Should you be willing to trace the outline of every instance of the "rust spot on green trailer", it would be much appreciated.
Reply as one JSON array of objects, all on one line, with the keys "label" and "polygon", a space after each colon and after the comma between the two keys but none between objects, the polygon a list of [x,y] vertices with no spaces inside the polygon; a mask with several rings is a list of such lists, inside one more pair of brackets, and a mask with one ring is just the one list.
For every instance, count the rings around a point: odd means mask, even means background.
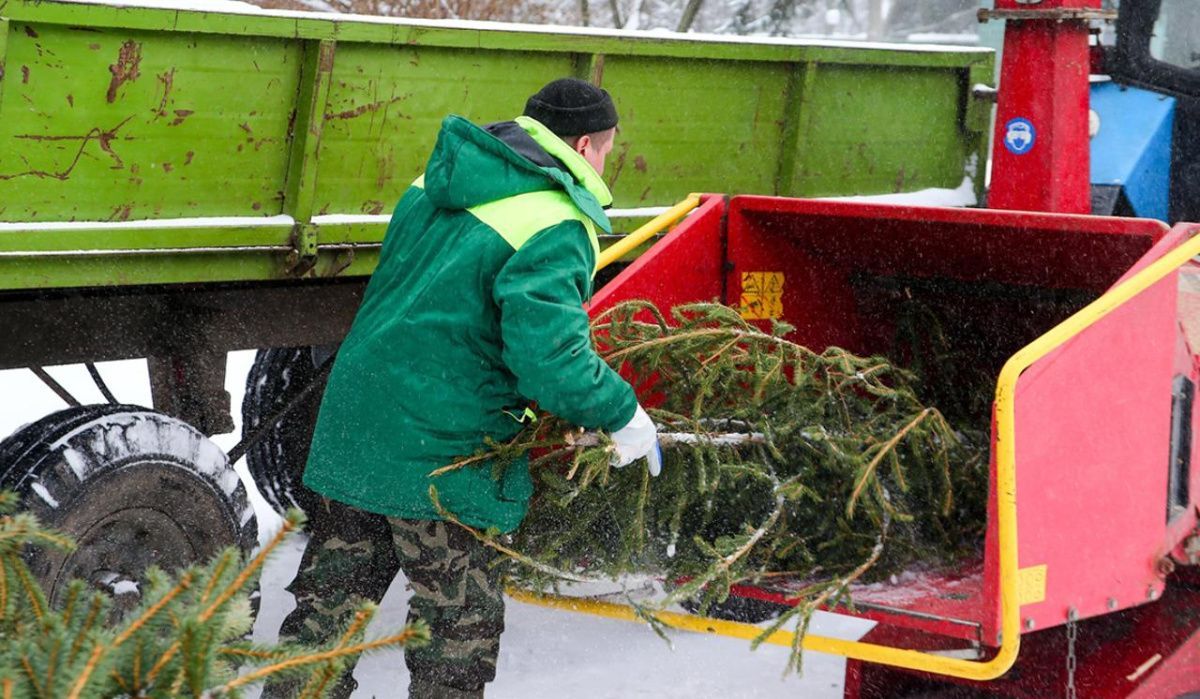
[{"label": "rust spot on green trailer", "polygon": [[96,141],[102,150],[110,156],[114,162],[110,169],[124,169],[124,163],[117,153],[111,148],[111,143],[116,137],[118,130],[133,118],[131,115],[109,130],[104,130],[99,127],[94,127],[82,136],[51,136],[35,134],[19,134],[14,136],[15,139],[44,142],[63,141],[80,141],[80,145],[67,167],[57,172],[33,169],[13,174],[0,174],[0,182],[26,176],[64,180],[68,179],[84,154],[89,143]]},{"label": "rust spot on green trailer", "polygon": [[21,65],[22,79],[22,84],[28,84],[30,75],[30,71],[28,67],[29,66]]},{"label": "rust spot on green trailer", "polygon": [[108,220],[113,221],[127,221],[131,215],[132,205],[128,204],[124,204],[114,209],[114,211],[109,216]]},{"label": "rust spot on green trailer", "polygon": [[295,135],[295,126],[298,112],[296,108],[290,110],[288,119],[286,132],[288,140],[291,141]]},{"label": "rust spot on green trailer", "polygon": [[184,109],[180,110],[173,110],[176,117],[168,126],[176,126],[182,124],[187,118],[189,116],[194,113],[194,110],[189,110]]},{"label": "rust spot on green trailer", "polygon": [[397,96],[390,99],[373,102],[348,110],[336,113],[325,113],[325,120],[336,119],[349,119],[357,117],[368,112],[373,112],[399,102],[406,100],[410,95]]},{"label": "rust spot on green trailer", "polygon": [[872,158],[866,143],[859,142],[856,147],[857,155],[861,162],[866,163],[866,170],[869,174],[874,175],[876,171],[876,159]]},{"label": "rust spot on green trailer", "polygon": [[141,57],[141,44],[128,39],[120,48],[117,61],[109,66],[109,70],[112,76],[106,95],[107,101],[112,104],[117,98],[117,91],[124,83],[136,80],[140,75],[139,69]]},{"label": "rust spot on green trailer", "polygon": [[634,167],[636,171],[643,173],[647,172],[647,164],[643,156],[640,155],[635,157],[634,162]]},{"label": "rust spot on green trailer", "polygon": [[169,162],[163,162],[162,165],[163,171],[166,173],[170,173],[175,167]]},{"label": "rust spot on green trailer", "polygon": [[607,184],[610,189],[614,188],[616,183],[619,178],[622,171],[631,146],[631,142],[623,142],[621,145],[613,166],[612,174]]},{"label": "rust spot on green trailer", "polygon": [[73,95],[69,94],[67,96],[66,94],[66,99],[71,107],[73,108],[74,106],[74,100]]},{"label": "rust spot on green trailer", "polygon": [[378,163],[378,168],[375,180],[375,186],[377,190],[385,190],[390,182],[396,169],[395,160],[395,154],[394,150],[390,149],[385,153],[381,153]]},{"label": "rust spot on green trailer", "polygon": [[190,165],[194,157],[195,153],[192,151],[188,151],[185,155],[184,165]]},{"label": "rust spot on green trailer", "polygon": [[101,45],[98,43],[93,43],[88,45],[89,50],[97,51],[101,49]]},{"label": "rust spot on green trailer", "polygon": [[379,214],[384,210],[385,206],[384,202],[375,200],[369,200],[364,203],[362,209],[364,214],[377,215]]},{"label": "rust spot on green trailer", "polygon": [[173,80],[175,73],[175,69],[171,69],[161,74],[157,75],[157,79],[162,88],[162,95],[157,109],[155,110],[156,118],[167,116],[167,106],[173,86]]},{"label": "rust spot on green trailer", "polygon": [[253,202],[251,206],[252,210],[256,211],[261,210],[262,206],[261,202]]},{"label": "rust spot on green trailer", "polygon": [[319,52],[318,61],[318,72],[331,73],[333,69],[335,52],[332,50],[325,50],[323,46]]},{"label": "rust spot on green trailer", "polygon": [[26,35],[32,38],[38,38],[38,34],[30,25],[24,25],[24,31]]}]

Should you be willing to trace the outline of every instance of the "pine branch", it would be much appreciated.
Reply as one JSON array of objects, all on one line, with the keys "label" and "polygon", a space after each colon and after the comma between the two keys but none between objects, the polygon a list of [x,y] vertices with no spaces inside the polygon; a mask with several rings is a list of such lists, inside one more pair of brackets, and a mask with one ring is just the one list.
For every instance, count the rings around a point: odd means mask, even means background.
[{"label": "pine branch", "polygon": [[17,579],[29,604],[29,608],[35,620],[40,623],[44,620],[47,610],[47,604],[45,596],[39,585],[34,581],[27,568],[20,561],[15,561],[16,565],[13,565]]},{"label": "pine branch", "polygon": [[932,409],[926,409],[915,417],[881,447],[876,453],[870,462],[862,469],[861,473],[856,479],[847,504],[846,511],[848,517],[854,517],[855,507],[864,488],[875,472],[877,466],[884,456],[892,453],[897,444],[913,429],[930,415]]},{"label": "pine branch", "polygon": [[193,575],[192,571],[188,571],[181,578],[178,583],[161,598],[147,609],[108,645],[97,643],[83,671],[78,677],[70,695],[70,699],[77,699],[85,687],[106,653],[117,650],[120,646],[141,629],[179,595],[189,588]]},{"label": "pine branch", "polygon": [[212,573],[206,586],[200,597],[201,602],[207,602],[218,583],[224,575],[226,569],[232,564],[236,554],[231,550],[225,552],[219,559],[217,564]]},{"label": "pine branch", "polygon": [[38,681],[37,673],[33,667],[28,657],[21,657],[20,662],[21,666],[35,695],[42,697],[46,696],[45,691]]},{"label": "pine branch", "polygon": [[[309,681],[300,692],[300,699],[318,699],[323,696],[328,685],[337,676],[337,666],[331,661],[325,667],[314,671]],[[343,649],[363,630],[374,614],[373,608],[365,608],[356,612],[350,625],[335,645],[335,649]]]},{"label": "pine branch", "polygon": [[0,556],[0,623],[7,621],[9,602],[8,566],[4,556]]},{"label": "pine branch", "polygon": [[343,648],[303,655],[278,662],[232,680],[212,690],[214,696],[225,695],[240,687],[257,683],[269,677],[292,669],[357,655],[373,649],[407,644],[428,639],[428,629],[418,623],[405,628],[405,630],[397,634]]},{"label": "pine branch", "polygon": [[176,642],[167,647],[156,661],[147,674],[145,679],[147,684],[153,684],[156,680],[161,672],[163,672],[178,653],[180,649],[180,644]]},{"label": "pine branch", "polygon": [[72,687],[67,699],[79,699],[83,690],[91,676],[95,671],[105,651],[105,647],[103,643],[96,643],[83,670]]},{"label": "pine branch", "polygon": [[[0,688],[7,697],[50,697],[70,699],[98,696],[211,696],[237,693],[232,666],[240,661],[269,664],[253,671],[256,678],[315,667],[306,691],[313,698],[322,695],[344,660],[365,650],[427,639],[428,632],[421,624],[370,643],[356,643],[372,613],[362,609],[334,649],[315,650],[295,645],[268,650],[243,646],[249,605],[241,591],[285,534],[297,526],[303,516],[292,511],[279,535],[254,559],[235,569],[236,552],[229,549],[205,566],[186,570],[173,576],[150,567],[141,582],[145,600],[122,621],[108,616],[107,596],[87,589],[79,580],[68,583],[59,608],[51,608],[20,556],[21,548],[14,545],[0,551],[0,568],[5,574],[6,614],[0,618],[0,638],[6,638],[5,652],[0,654]],[[16,515],[0,524],[22,535],[9,540],[31,546],[59,542],[28,515]],[[0,509],[10,500],[0,493]]]},{"label": "pine branch", "polygon": [[[441,516],[520,565],[512,572],[518,584],[536,588],[568,581],[591,581],[634,573],[683,582],[648,608],[698,596],[701,609],[726,598],[736,581],[777,581],[784,573],[801,584],[795,608],[783,615],[802,636],[815,609],[845,599],[851,583],[867,575],[884,576],[936,551],[948,561],[980,542],[986,497],[986,440],[962,441],[937,409],[918,398],[923,387],[915,374],[880,356],[858,356],[841,347],[827,347],[819,353],[790,341],[794,329],[780,322],[763,331],[728,307],[710,303],[681,305],[665,313],[641,300],[613,306],[591,322],[597,353],[631,381],[661,427],[664,463],[662,475],[652,480],[642,468],[615,470],[609,466],[611,442],[605,435],[584,434],[549,415],[508,443],[466,457],[472,465],[492,460],[506,468],[532,449],[544,450],[530,464],[536,491],[511,547],[467,526],[430,495]],[[799,669],[799,657],[792,657],[788,668]]]},{"label": "pine branch", "polygon": [[114,651],[141,629],[155,617],[178,596],[189,588],[194,576],[193,571],[186,571],[180,578],[176,585],[137,618],[121,633],[114,639],[109,649]]},{"label": "pine branch", "polygon": [[545,574],[568,581],[580,583],[596,582],[599,580],[579,576],[546,565],[503,545],[498,543],[491,537],[464,523],[453,514],[443,507],[438,497],[436,488],[431,485],[429,489],[429,497],[435,509],[441,517],[466,531],[483,544],[517,561]]},{"label": "pine branch", "polygon": [[78,653],[81,649],[84,641],[93,629],[104,608],[103,599],[98,596],[94,596],[90,601],[88,615],[84,620],[81,626],[76,632],[70,651],[68,658],[68,663],[73,663]]},{"label": "pine branch", "polygon": [[267,651],[238,648],[223,648],[218,651],[218,655],[234,658],[242,658],[256,660],[274,660],[285,654],[281,651]]},{"label": "pine branch", "polygon": [[297,510],[293,509],[288,512],[279,529],[271,539],[240,573],[200,615],[198,619],[202,623],[208,620],[234,595],[241,591],[249,581],[262,567],[270,553],[274,551],[287,535],[296,530],[303,521],[303,514]]}]

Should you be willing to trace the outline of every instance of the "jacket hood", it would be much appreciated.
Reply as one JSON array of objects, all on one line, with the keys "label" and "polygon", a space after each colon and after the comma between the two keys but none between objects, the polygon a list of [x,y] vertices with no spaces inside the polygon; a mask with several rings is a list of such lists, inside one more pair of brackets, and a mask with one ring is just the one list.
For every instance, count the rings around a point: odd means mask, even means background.
[{"label": "jacket hood", "polygon": [[425,194],[435,206],[445,209],[465,209],[521,194],[557,189],[565,191],[578,208],[606,233],[611,232],[611,226],[602,208],[612,202],[611,194],[601,178],[582,156],[538,122],[527,117],[495,125],[486,130],[459,116],[451,115],[444,120],[424,176]]}]

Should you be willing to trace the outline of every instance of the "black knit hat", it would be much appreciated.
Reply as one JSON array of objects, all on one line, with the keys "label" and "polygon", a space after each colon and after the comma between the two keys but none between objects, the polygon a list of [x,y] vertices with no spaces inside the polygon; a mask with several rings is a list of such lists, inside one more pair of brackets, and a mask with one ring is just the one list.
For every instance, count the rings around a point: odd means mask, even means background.
[{"label": "black knit hat", "polygon": [[607,130],[617,125],[618,118],[615,106],[608,92],[585,81],[573,78],[562,78],[549,83],[528,99],[523,114],[542,123],[556,135],[562,137],[578,136]]}]

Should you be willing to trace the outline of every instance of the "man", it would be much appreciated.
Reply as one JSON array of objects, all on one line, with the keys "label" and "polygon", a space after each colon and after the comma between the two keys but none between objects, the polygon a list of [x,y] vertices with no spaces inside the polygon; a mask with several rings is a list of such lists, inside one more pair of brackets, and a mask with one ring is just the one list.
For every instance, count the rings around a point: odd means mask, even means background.
[{"label": "man", "polygon": [[[353,325],[338,354],[324,395],[304,478],[305,484],[326,497],[330,526],[314,533],[291,589],[299,606],[285,621],[280,636],[319,643],[335,635],[358,600],[381,598],[399,566],[413,587],[410,615],[431,625],[432,643],[404,654],[411,673],[410,698],[479,697],[494,675],[504,608],[495,552],[440,516],[429,496],[429,485],[435,486],[442,506],[469,526],[510,532],[522,522],[534,486],[525,461],[509,465],[498,479],[486,462],[430,478],[431,471],[482,450],[486,440],[508,441],[521,429],[532,403],[579,426],[612,432],[618,467],[645,456],[654,475],[660,467],[654,426],[627,383],[593,352],[583,302],[590,297],[598,247],[595,230],[612,231],[603,210],[612,198],[600,175],[614,138],[618,115],[607,91],[569,77],[551,82],[528,100],[523,117],[481,128],[455,115],[445,119],[424,175],[414,182],[395,209],[377,267]],[[354,685],[347,670],[335,695],[348,696]]]}]

